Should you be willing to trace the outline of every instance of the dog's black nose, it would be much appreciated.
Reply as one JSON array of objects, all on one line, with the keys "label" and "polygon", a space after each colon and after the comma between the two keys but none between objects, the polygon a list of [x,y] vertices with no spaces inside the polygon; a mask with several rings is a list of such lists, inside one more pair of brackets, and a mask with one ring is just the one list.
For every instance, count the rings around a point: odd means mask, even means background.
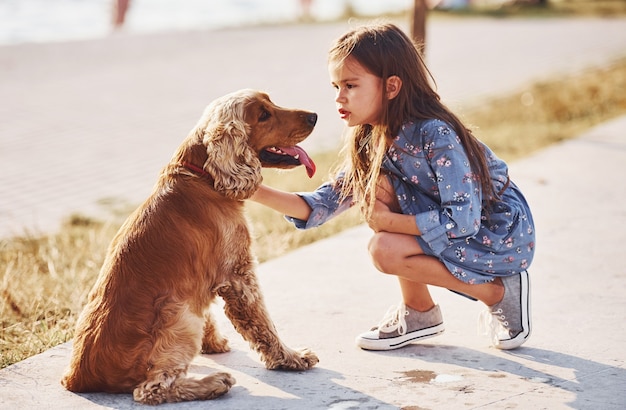
[{"label": "dog's black nose", "polygon": [[306,120],[309,125],[314,126],[315,126],[318,117],[316,113],[311,113],[307,115]]}]

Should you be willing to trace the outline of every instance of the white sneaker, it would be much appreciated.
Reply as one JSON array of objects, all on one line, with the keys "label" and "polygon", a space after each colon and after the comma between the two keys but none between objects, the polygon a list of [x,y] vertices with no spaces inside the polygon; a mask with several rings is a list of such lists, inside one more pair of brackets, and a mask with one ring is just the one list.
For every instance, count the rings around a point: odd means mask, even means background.
[{"label": "white sneaker", "polygon": [[501,278],[505,289],[503,299],[483,312],[479,318],[479,332],[491,337],[492,343],[494,347],[505,350],[514,349],[520,346],[529,339],[531,332],[530,287],[530,281],[528,271],[524,271],[519,274]]},{"label": "white sneaker", "polygon": [[360,348],[368,350],[393,350],[414,342],[436,336],[444,332],[443,320],[439,306],[435,305],[433,308],[426,312],[419,312],[401,303],[399,306],[390,308],[380,324],[369,331],[361,334],[356,339],[356,343]]}]

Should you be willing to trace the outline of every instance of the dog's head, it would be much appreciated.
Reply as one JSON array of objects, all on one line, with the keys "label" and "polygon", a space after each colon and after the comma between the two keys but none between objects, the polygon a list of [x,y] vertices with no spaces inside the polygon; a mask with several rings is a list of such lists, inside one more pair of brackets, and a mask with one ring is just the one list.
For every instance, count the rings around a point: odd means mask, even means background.
[{"label": "dog's head", "polygon": [[214,179],[214,188],[228,197],[235,199],[244,199],[250,196],[262,181],[261,167],[288,168],[304,165],[310,177],[315,173],[315,165],[305,151],[297,145],[311,133],[317,121],[317,114],[307,111],[280,107],[274,104],[266,93],[248,89],[226,95],[212,102],[206,109],[193,133],[199,137],[206,148],[207,157],[203,165],[204,170]]}]

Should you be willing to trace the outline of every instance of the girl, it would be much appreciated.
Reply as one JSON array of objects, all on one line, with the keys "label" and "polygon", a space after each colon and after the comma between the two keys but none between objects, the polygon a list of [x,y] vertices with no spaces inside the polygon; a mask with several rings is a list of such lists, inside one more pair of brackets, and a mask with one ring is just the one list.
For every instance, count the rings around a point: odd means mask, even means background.
[{"label": "girl", "polygon": [[312,193],[289,193],[261,186],[252,199],[285,214],[299,228],[305,229],[318,226],[354,204],[359,204],[365,219],[375,233],[367,248],[378,271],[398,276],[403,302],[388,312],[379,325],[357,337],[356,342],[362,349],[389,350],[440,334],[444,329],[440,308],[431,297],[427,285],[438,286],[483,302],[488,306],[488,319],[493,346],[502,349],[513,349],[524,343],[531,333],[529,276],[526,270],[534,255],[534,230],[532,217],[526,201],[516,185],[508,178],[507,165],[473,135],[452,112],[445,107],[429,82],[430,74],[412,41],[394,24],[377,24],[360,27],[347,33],[335,42],[329,53],[329,71],[332,86],[336,89],[336,103],[339,115],[351,129],[344,151],[346,157],[336,180],[326,183]]}]

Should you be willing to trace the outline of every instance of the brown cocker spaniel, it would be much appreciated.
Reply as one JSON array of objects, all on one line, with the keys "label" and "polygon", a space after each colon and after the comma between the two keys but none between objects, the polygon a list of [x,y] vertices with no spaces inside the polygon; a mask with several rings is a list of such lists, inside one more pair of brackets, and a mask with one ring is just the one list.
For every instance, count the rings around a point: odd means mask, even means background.
[{"label": "brown cocker spaniel", "polygon": [[193,358],[199,353],[216,353],[229,351],[227,341],[217,330],[208,308],[218,294],[224,299],[226,314],[236,329],[260,355],[267,369],[303,370],[312,368],[319,360],[308,348],[298,351],[288,348],[280,339],[266,309],[254,270],[255,261],[250,249],[251,239],[243,212],[244,200],[252,195],[262,180],[261,167],[288,168],[303,164],[311,177],[316,168],[306,153],[296,145],[311,133],[317,120],[316,113],[279,107],[271,102],[267,94],[252,90],[242,90],[217,99],[208,106],[200,120],[163,170],[151,195],[125,222],[112,242],[96,283],[90,293],[88,302],[78,320],[70,365],[61,382],[72,392],[91,392],[132,393],[135,400],[146,404],[211,399],[225,394],[236,381],[229,373],[216,373],[197,380],[187,377],[186,372]]}]

